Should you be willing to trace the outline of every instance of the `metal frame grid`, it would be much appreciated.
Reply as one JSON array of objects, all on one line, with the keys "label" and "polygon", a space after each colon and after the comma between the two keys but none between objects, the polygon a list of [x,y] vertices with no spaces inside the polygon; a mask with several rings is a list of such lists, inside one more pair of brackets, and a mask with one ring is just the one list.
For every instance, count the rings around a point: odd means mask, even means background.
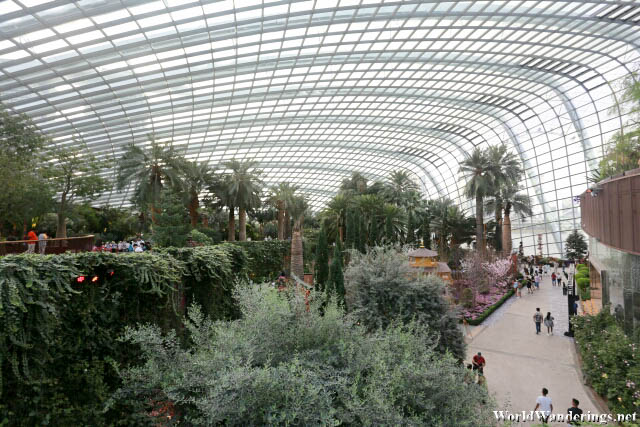
[{"label": "metal frame grid", "polygon": [[[215,165],[230,158],[259,160],[269,185],[286,180],[300,186],[317,210],[335,193],[342,178],[357,170],[372,179],[381,179],[397,168],[411,171],[427,197],[449,196],[469,210],[473,203],[462,198],[457,164],[474,147],[504,141],[511,145],[525,163],[527,175],[522,184],[535,202],[535,217],[514,224],[514,246],[522,239],[530,253],[537,245],[537,234],[544,234],[545,253],[560,254],[566,232],[579,227],[579,213],[571,198],[585,189],[587,172],[596,165],[612,133],[624,125],[625,119],[609,112],[620,86],[616,82],[630,72],[639,59],[640,1],[508,1],[254,0],[109,0],[4,0],[0,6],[0,100],[12,110],[30,115],[41,130],[53,136],[55,144],[66,145],[82,139],[99,158],[117,158],[129,142],[144,145],[149,132],[179,148],[187,158]],[[108,194],[99,203],[128,204],[130,190]]]}]

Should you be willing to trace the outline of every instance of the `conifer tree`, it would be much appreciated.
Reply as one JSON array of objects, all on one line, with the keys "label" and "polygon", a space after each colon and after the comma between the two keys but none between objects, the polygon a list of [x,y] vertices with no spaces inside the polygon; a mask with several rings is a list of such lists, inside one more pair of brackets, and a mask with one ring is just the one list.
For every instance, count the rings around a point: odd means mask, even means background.
[{"label": "conifer tree", "polygon": [[431,234],[429,218],[425,216],[425,217],[422,228],[422,234],[423,246],[426,248],[431,249]]},{"label": "conifer tree", "polygon": [[415,236],[413,220],[413,214],[411,210],[410,209],[408,214],[407,229],[407,234],[406,243],[411,244],[415,242]]},{"label": "conifer tree", "polygon": [[357,228],[358,223],[356,221],[354,213],[352,209],[348,209],[346,217],[346,233],[345,244],[346,248],[354,248],[355,246],[356,239],[358,235]]},{"label": "conifer tree", "polygon": [[373,217],[370,222],[369,237],[369,241],[371,246],[376,246],[378,242],[379,237],[378,232],[379,232],[378,227],[378,223],[377,218]]},{"label": "conifer tree", "polygon": [[363,215],[360,215],[359,226],[359,230],[358,249],[361,253],[365,253],[366,251],[367,239],[367,229],[365,220]]},{"label": "conifer tree", "polygon": [[335,246],[329,275],[330,275],[326,290],[327,296],[334,296],[339,305],[344,306],[345,296],[344,278],[343,274],[342,255],[342,250],[339,241]]},{"label": "conifer tree", "polygon": [[315,271],[316,275],[315,280],[316,285],[316,290],[323,291],[329,276],[329,254],[326,231],[326,230],[323,224],[318,235],[318,241],[316,250]]},{"label": "conifer tree", "polygon": [[584,257],[587,251],[587,243],[585,237],[576,230],[575,230],[567,237],[566,244],[566,254],[567,258],[571,260],[575,260],[580,259]]},{"label": "conifer tree", "polygon": [[393,228],[392,219],[390,215],[389,214],[386,218],[385,225],[385,231],[386,243],[389,244],[393,243],[394,239],[393,238]]}]

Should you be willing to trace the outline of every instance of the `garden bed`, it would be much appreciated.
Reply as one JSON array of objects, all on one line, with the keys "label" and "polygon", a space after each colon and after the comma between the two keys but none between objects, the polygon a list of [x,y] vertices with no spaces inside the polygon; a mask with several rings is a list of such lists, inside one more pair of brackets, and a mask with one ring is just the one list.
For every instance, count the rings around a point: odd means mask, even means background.
[{"label": "garden bed", "polygon": [[513,289],[510,289],[504,293],[500,294],[497,292],[482,296],[483,300],[477,301],[476,307],[472,309],[463,309],[461,312],[461,317],[465,319],[469,325],[479,325],[490,315],[497,309],[507,300],[514,295]]}]

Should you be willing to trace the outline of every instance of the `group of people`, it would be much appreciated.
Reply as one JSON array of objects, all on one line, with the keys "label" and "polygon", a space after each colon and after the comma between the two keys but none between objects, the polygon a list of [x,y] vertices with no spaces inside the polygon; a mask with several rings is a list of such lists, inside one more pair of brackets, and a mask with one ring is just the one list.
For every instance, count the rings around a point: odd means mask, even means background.
[{"label": "group of people", "polygon": [[39,233],[32,229],[27,234],[25,240],[28,240],[27,247],[27,253],[35,253],[36,245],[37,243],[38,247],[38,252],[42,255],[44,255],[46,250],[46,241],[49,237],[44,231],[40,231]]},{"label": "group of people", "polygon": [[103,243],[99,241],[95,243],[97,244],[93,247],[93,252],[111,252],[115,253],[130,252],[142,252],[151,250],[150,244],[141,239],[137,239],[129,241],[124,241],[116,242],[114,241]]}]

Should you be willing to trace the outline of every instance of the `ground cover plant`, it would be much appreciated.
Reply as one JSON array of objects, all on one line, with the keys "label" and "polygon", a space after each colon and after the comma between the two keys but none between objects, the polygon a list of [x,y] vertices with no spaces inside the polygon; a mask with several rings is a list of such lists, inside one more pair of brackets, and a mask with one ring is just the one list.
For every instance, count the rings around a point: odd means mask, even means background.
[{"label": "ground cover plant", "polygon": [[[186,325],[192,341],[190,349],[182,349],[175,334],[163,334],[157,326],[149,324],[127,329],[123,339],[142,348],[145,364],[122,371],[124,383],[121,393],[128,399],[150,399],[172,408],[172,421],[196,425],[380,425],[472,426],[491,424],[490,400],[484,388],[472,382],[467,371],[450,355],[436,352],[437,336],[424,325],[417,323],[391,323],[389,327],[371,332],[348,316],[344,316],[341,308],[333,302],[326,304],[323,294],[311,294],[309,304],[297,290],[279,292],[267,286],[254,286],[240,289],[237,294],[242,317],[232,322],[212,321],[204,316],[196,305],[191,307]],[[167,415],[158,412],[157,422]]]}]

